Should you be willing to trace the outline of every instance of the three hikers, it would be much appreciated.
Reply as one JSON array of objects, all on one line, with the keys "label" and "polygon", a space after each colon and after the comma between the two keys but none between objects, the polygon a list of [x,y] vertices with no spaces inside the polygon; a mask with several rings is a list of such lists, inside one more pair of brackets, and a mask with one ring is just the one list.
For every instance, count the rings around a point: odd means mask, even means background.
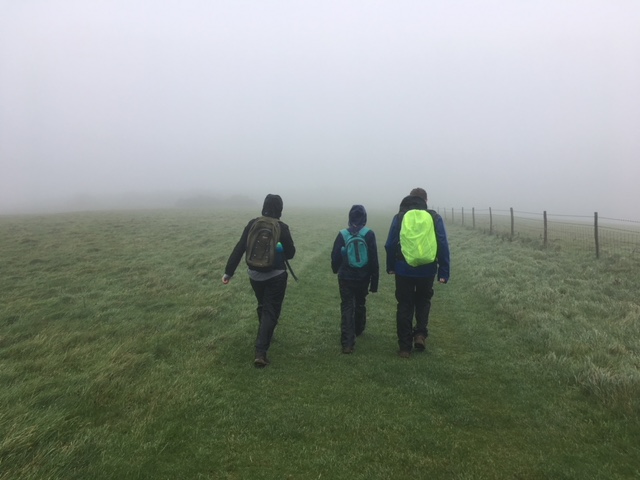
[{"label": "three hikers", "polygon": [[[429,315],[434,282],[437,276],[439,283],[448,283],[450,266],[448,241],[443,220],[436,212],[427,208],[427,194],[423,188],[415,188],[401,202],[399,212],[393,217],[385,245],[387,273],[395,275],[396,325],[400,357],[409,359],[412,349],[424,350],[428,331]],[[280,314],[286,290],[288,277],[286,268],[296,251],[288,225],[280,220],[284,203],[279,195],[268,194],[265,198],[261,216],[249,221],[228,260],[222,280],[227,285],[243,257],[247,263],[250,282],[258,302],[257,311],[259,323],[256,339],[254,365],[261,368],[270,364],[267,354]],[[366,227],[367,213],[363,205],[353,205],[349,212],[348,227],[340,231],[335,239],[331,255],[331,269],[337,274],[341,303],[341,341],[343,353],[353,353],[357,336],[362,334],[366,326],[366,296],[378,290],[379,266],[375,233]]]}]

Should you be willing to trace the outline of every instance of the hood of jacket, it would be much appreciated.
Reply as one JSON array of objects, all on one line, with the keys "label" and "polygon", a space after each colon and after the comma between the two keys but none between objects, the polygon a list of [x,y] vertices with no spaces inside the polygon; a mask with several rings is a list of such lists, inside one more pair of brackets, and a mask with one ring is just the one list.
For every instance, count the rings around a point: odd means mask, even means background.
[{"label": "hood of jacket", "polygon": [[367,219],[367,214],[364,206],[360,205],[353,205],[349,212],[348,226],[348,230],[352,233],[356,233],[366,225]]},{"label": "hood of jacket", "polygon": [[422,198],[418,196],[413,195],[409,195],[404,198],[401,202],[399,212],[404,213],[410,210],[417,209],[427,210],[427,205],[426,201]]},{"label": "hood of jacket", "polygon": [[279,219],[281,216],[283,208],[283,203],[282,198],[278,195],[272,194],[268,194],[265,199],[262,210],[262,215],[265,216],[274,218]]}]

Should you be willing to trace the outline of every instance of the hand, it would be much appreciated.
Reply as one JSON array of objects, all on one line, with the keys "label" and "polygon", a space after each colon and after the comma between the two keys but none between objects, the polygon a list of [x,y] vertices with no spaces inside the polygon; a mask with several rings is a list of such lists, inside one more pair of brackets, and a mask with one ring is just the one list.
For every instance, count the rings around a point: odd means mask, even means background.
[{"label": "hand", "polygon": [[224,274],[222,277],[222,283],[226,285],[227,284],[230,282],[231,278],[231,276]]},{"label": "hand", "polygon": [[447,282],[447,279],[443,278],[439,278],[439,283],[444,284],[448,283]]},{"label": "hand", "polygon": [[395,273],[395,271],[388,271],[387,273],[391,275],[394,275]]}]

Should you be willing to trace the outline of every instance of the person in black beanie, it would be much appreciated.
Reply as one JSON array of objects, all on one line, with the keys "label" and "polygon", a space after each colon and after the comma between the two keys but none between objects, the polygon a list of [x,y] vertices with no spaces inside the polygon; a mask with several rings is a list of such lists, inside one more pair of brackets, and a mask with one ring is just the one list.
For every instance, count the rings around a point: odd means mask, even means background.
[{"label": "person in black beanie", "polygon": [[[249,279],[257,300],[257,312],[259,323],[255,346],[254,366],[259,367],[266,367],[270,362],[267,356],[274,330],[278,322],[286,290],[288,275],[286,269],[285,260],[293,259],[296,250],[288,225],[279,220],[283,209],[283,201],[279,195],[268,194],[263,202],[262,217],[251,219],[244,229],[240,239],[233,250],[227,262],[222,280],[223,284],[228,284],[235,272],[243,256],[247,257]],[[274,224],[274,231],[279,233],[279,238],[273,240],[278,242],[273,265],[265,268],[260,268],[249,264],[248,244],[253,227],[256,222],[265,220]]]},{"label": "person in black beanie", "polygon": [[[379,277],[379,266],[375,233],[366,227],[367,213],[363,205],[353,205],[349,213],[348,222],[348,228],[340,231],[335,239],[331,255],[331,270],[338,275],[338,282],[341,299],[341,335],[342,353],[349,354],[354,352],[356,337],[362,334],[366,326],[366,298],[369,291],[373,293],[377,292]],[[356,245],[359,241],[360,250]]]}]

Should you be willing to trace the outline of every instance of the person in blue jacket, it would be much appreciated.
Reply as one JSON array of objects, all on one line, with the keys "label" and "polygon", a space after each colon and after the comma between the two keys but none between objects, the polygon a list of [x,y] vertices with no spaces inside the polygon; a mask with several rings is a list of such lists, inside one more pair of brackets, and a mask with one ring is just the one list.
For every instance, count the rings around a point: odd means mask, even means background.
[{"label": "person in blue jacket", "polygon": [[[339,232],[334,242],[331,257],[331,266],[333,273],[338,274],[338,282],[341,301],[341,335],[342,353],[349,354],[354,352],[356,337],[362,334],[366,326],[366,298],[369,292],[374,293],[378,291],[379,273],[379,264],[377,250],[376,238],[373,231],[365,227],[367,220],[367,214],[363,205],[353,205],[349,212],[348,219],[348,228]],[[365,265],[361,267],[350,266],[345,248],[346,243],[345,237],[361,233],[366,243],[367,261]]]},{"label": "person in blue jacket", "polygon": [[[386,255],[386,267],[387,273],[395,275],[395,294],[397,302],[396,320],[399,354],[403,358],[409,358],[413,348],[419,351],[425,350],[425,341],[428,336],[429,313],[434,292],[433,286],[436,276],[439,282],[444,284],[448,282],[450,274],[450,254],[444,222],[440,215],[427,207],[427,192],[421,188],[415,188],[401,202],[399,212],[393,218],[385,245]],[[437,245],[436,260],[431,263],[414,267],[408,264],[401,253],[400,242],[400,231],[403,216],[408,210],[419,209],[428,211],[433,218]]]}]

